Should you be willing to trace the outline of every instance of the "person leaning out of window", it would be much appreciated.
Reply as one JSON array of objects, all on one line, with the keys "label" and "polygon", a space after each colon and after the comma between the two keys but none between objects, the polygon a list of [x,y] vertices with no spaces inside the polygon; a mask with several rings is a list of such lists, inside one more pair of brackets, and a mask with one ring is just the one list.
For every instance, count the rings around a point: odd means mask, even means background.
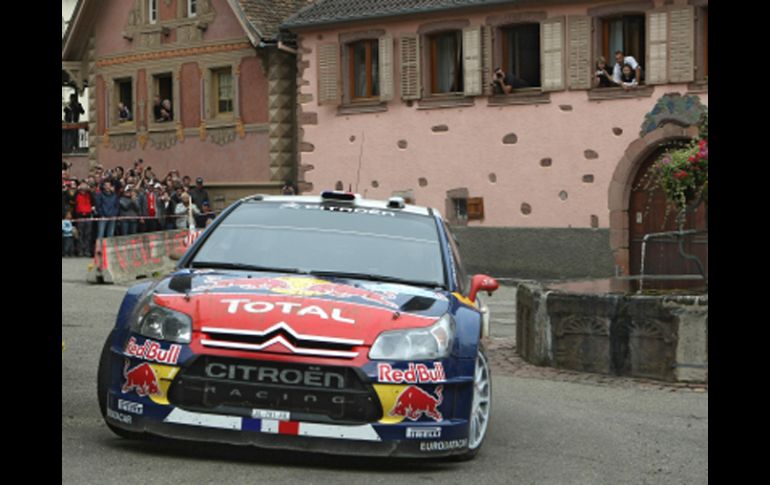
[{"label": "person leaning out of window", "polygon": [[638,85],[637,72],[629,64],[625,64],[622,68],[621,73],[620,84],[624,90],[628,90],[636,88]]},{"label": "person leaning out of window", "polygon": [[511,94],[514,89],[524,88],[529,87],[529,84],[524,80],[509,74],[507,74],[499,67],[497,67],[494,72],[492,84],[495,95],[504,95]]},{"label": "person leaning out of window", "polygon": [[594,87],[602,88],[613,87],[618,87],[619,85],[614,81],[612,76],[609,72],[607,68],[606,59],[601,55],[597,60],[596,70],[594,80]]}]

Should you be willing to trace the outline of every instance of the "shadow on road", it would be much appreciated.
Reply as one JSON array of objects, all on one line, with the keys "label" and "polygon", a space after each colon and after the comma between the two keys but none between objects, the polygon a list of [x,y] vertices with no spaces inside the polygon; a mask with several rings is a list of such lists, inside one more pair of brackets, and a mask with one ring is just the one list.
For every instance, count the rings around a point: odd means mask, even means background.
[{"label": "shadow on road", "polygon": [[406,471],[444,471],[449,472],[462,465],[449,459],[420,459],[376,457],[365,457],[305,452],[301,451],[269,449],[246,445],[242,446],[213,443],[190,442],[153,436],[142,440],[132,440],[117,438],[101,440],[101,444],[118,452],[122,451],[153,456],[173,457],[267,466],[318,469],[325,469],[331,471],[370,471],[380,473],[402,473]]}]

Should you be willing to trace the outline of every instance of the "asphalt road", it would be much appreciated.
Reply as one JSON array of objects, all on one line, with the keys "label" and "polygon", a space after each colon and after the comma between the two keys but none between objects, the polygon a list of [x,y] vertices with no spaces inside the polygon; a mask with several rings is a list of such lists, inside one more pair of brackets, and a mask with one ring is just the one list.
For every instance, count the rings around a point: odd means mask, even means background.
[{"label": "asphalt road", "polygon": [[412,483],[474,484],[704,484],[708,482],[708,391],[634,380],[557,371],[529,366],[516,358],[513,351],[515,308],[512,301],[514,290],[504,287],[487,300],[492,312],[490,352],[493,377],[493,415],[485,446],[475,460],[467,463],[374,459],[269,451],[250,448],[164,441],[132,442],[118,438],[109,431],[101,419],[96,398],[96,375],[99,352],[115,318],[125,287],[105,285],[96,287],[85,283],[87,259],[62,259],[62,332],[66,347],[62,355],[62,483],[85,484],[209,483],[224,484],[257,483],[347,484]]}]

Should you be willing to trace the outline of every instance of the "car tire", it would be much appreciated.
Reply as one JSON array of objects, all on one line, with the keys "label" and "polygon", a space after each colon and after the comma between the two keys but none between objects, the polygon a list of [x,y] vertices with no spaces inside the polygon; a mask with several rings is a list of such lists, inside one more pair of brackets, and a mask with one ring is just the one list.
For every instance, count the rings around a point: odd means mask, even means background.
[{"label": "car tire", "polygon": [[468,449],[465,453],[452,457],[454,461],[468,461],[473,459],[477,456],[485,440],[491,414],[492,390],[491,371],[485,349],[479,344],[473,382],[473,398],[469,420],[469,426]]},{"label": "car tire", "polygon": [[111,332],[104,345],[100,357],[97,378],[97,394],[100,412],[108,428],[115,434],[122,438],[135,440],[144,438],[144,434],[142,433],[128,431],[113,425],[107,419],[108,392],[110,376],[110,349],[113,336],[113,332]]}]

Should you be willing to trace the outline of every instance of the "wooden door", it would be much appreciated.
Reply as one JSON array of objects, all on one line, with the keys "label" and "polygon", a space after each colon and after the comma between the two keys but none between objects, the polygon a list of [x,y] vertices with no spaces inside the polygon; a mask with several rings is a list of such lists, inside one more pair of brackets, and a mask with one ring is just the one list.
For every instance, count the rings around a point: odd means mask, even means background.
[{"label": "wooden door", "polygon": [[[645,189],[643,179],[649,168],[663,151],[661,149],[642,165],[633,183],[629,207],[629,219],[630,267],[632,276],[640,274],[643,237],[647,234],[678,230],[676,220],[678,211],[668,207],[664,192],[660,189],[653,191]],[[685,258],[680,253],[678,240],[673,238],[655,238],[648,241],[646,249],[645,268],[645,275],[698,275],[700,272],[696,263]],[[708,273],[708,233],[685,237],[683,248],[685,253],[699,258],[707,277]],[[704,288],[706,283],[702,280],[687,280],[667,281],[645,280],[643,288],[654,289]],[[687,213],[684,226],[685,230],[693,229],[704,232],[707,228],[707,207],[702,203],[696,208],[691,208]]]}]

